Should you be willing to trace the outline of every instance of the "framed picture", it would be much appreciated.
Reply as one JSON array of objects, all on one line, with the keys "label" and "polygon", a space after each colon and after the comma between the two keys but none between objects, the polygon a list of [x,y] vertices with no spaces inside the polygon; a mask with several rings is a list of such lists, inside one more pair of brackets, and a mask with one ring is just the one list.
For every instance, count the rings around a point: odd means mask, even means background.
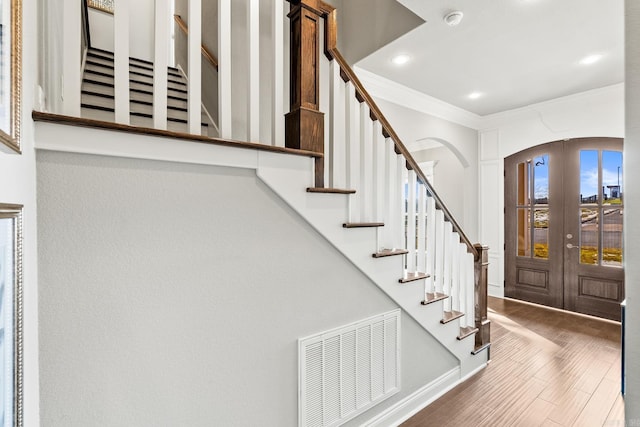
[{"label": "framed picture", "polygon": [[21,0],[0,0],[0,144],[0,148],[9,152],[21,152],[20,136],[21,96],[21,52],[22,38],[21,25],[22,15]]},{"label": "framed picture", "polygon": [[22,363],[22,226],[22,206],[0,204],[0,365],[2,370],[0,374],[0,427],[22,427],[23,423],[22,410],[22,386],[23,382]]}]

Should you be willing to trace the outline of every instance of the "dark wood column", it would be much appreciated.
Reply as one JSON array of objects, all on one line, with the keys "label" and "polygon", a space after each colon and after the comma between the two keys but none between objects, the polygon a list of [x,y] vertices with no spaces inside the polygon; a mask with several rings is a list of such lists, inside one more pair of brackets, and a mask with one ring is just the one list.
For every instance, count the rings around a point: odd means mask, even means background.
[{"label": "dark wood column", "polygon": [[488,317],[488,253],[489,247],[481,244],[475,244],[474,246],[478,253],[475,263],[475,325],[478,330],[475,337],[475,350],[480,351],[490,344],[490,321]]},{"label": "dark wood column", "polygon": [[[291,83],[290,88],[290,112],[285,115],[285,144],[287,148],[301,149],[320,153],[324,153],[324,113],[319,111],[319,83],[320,27],[323,23],[323,11],[318,8],[319,4],[318,0],[291,0],[291,10],[289,14],[291,35],[290,60]],[[315,159],[315,187],[324,187],[324,160],[321,156]]]}]

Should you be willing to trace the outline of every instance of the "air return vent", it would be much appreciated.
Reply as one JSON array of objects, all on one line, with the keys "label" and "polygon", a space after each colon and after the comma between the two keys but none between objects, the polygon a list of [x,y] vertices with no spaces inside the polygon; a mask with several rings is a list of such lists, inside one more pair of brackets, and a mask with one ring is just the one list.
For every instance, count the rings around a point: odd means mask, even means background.
[{"label": "air return vent", "polygon": [[329,331],[299,340],[299,425],[305,427],[321,427],[338,426],[370,408],[400,390],[400,310],[398,309]]}]

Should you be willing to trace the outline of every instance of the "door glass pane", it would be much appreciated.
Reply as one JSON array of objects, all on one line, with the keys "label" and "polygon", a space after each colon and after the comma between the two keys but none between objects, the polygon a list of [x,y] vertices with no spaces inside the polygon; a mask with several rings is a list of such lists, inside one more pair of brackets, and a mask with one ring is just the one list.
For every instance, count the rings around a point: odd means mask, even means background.
[{"label": "door glass pane", "polygon": [[517,255],[520,256],[531,257],[531,249],[530,238],[531,234],[530,213],[530,209],[526,208],[521,208],[517,210],[517,223],[518,221],[517,232],[518,239],[517,248]]},{"label": "door glass pane", "polygon": [[580,150],[580,203],[598,203],[598,150]]},{"label": "door glass pane", "polygon": [[549,188],[549,154],[544,154],[544,155],[534,158],[534,199],[536,204],[548,204]]},{"label": "door glass pane", "polygon": [[603,204],[610,205],[617,205],[622,204],[622,152],[607,151],[603,151],[602,158],[603,194]]},{"label": "door glass pane", "polygon": [[618,207],[611,207],[603,209],[602,224],[603,231],[602,242],[602,264],[609,266],[618,266],[622,267],[622,241],[623,219],[623,209]]},{"label": "door glass pane", "polygon": [[549,222],[548,217],[549,209],[536,209],[534,212],[534,258],[548,259],[548,228]]},{"label": "door glass pane", "polygon": [[580,241],[580,262],[583,264],[590,264],[597,265],[599,256],[598,251],[598,229],[599,227],[598,208],[581,208],[580,216],[581,220]]},{"label": "door glass pane", "polygon": [[528,205],[529,203],[529,188],[530,162],[523,162],[518,164],[517,171],[517,203],[519,206]]}]

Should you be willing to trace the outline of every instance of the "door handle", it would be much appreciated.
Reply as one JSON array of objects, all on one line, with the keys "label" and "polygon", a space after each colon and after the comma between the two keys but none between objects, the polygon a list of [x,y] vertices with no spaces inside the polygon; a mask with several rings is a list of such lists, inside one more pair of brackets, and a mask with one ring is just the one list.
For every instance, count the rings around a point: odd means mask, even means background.
[{"label": "door handle", "polygon": [[566,246],[566,248],[571,249],[579,249],[579,246],[575,246],[571,243],[567,243]]}]

